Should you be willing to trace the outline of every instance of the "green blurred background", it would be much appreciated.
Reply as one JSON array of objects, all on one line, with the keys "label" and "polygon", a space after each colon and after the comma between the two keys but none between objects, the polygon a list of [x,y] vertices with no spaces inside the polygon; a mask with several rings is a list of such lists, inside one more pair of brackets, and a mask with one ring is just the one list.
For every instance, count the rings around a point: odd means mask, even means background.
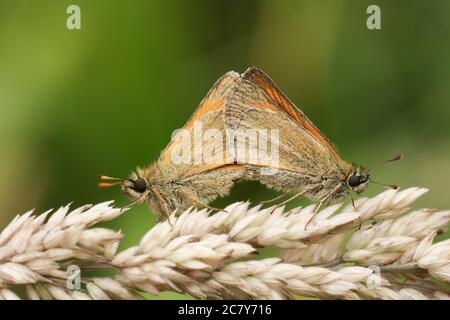
[{"label": "green blurred background", "polygon": [[[96,186],[98,172],[123,177],[137,165],[144,165],[156,159],[169,140],[172,132],[183,125],[216,79],[229,70],[243,72],[248,66],[258,66],[271,76],[280,87],[338,147],[344,159],[367,166],[400,152],[406,156],[402,162],[377,168],[372,177],[378,181],[397,184],[402,187],[423,186],[431,189],[416,205],[449,209],[448,186],[450,179],[450,1],[313,1],[106,1],[34,1],[0,0],[0,229],[15,215],[35,207],[39,211],[73,202],[75,206],[112,199],[120,206],[128,201],[115,189],[99,190]],[[153,216],[144,205],[135,207],[110,225],[122,229],[126,236],[123,246],[133,245],[154,222]],[[230,196],[215,203],[222,206],[233,201],[267,199],[275,194],[254,183],[236,185]],[[371,3],[381,6],[382,30],[368,30],[366,9]],[[81,7],[81,30],[68,30],[66,9],[72,3]],[[381,187],[372,185],[364,195],[372,195],[382,191]],[[162,298],[173,298],[177,295],[167,294]]]}]

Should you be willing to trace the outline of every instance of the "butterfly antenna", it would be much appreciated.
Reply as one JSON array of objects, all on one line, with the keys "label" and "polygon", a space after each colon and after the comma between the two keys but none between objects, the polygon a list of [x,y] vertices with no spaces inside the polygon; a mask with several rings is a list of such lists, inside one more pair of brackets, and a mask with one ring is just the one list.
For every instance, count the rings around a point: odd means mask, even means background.
[{"label": "butterfly antenna", "polygon": [[[394,162],[402,159],[403,157],[403,155],[402,154],[398,154],[388,159],[371,166],[372,167],[368,167],[371,169],[380,165],[385,164],[392,162]],[[397,185],[385,184],[374,181],[371,178],[370,180],[371,182],[382,186],[386,188],[396,190],[399,188]]]},{"label": "butterfly antenna", "polygon": [[402,154],[398,154],[388,159],[372,165],[373,166],[368,167],[368,169],[372,169],[379,166],[380,165],[386,164],[388,163],[397,161],[402,159],[403,157],[403,155]]},{"label": "butterfly antenna", "polygon": [[371,182],[382,186],[386,188],[396,190],[400,188],[396,185],[386,184],[381,183],[371,180]]},{"label": "butterfly antenna", "polygon": [[122,184],[124,179],[120,178],[116,178],[103,175],[98,175],[97,178],[101,180],[111,180],[116,182],[102,182],[98,183],[98,187],[103,188],[111,187],[114,186]]},{"label": "butterfly antenna", "polygon": [[403,156],[402,154],[400,154],[393,156],[393,157],[382,162],[382,164],[384,164],[400,160],[404,157]]}]

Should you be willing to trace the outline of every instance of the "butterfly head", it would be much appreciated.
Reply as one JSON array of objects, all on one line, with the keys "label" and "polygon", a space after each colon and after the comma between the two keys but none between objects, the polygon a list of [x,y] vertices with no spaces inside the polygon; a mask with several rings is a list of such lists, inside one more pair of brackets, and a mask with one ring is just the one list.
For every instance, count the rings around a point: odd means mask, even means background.
[{"label": "butterfly head", "polygon": [[[376,184],[381,185],[387,188],[396,190],[399,186],[393,185],[380,183],[372,180],[368,169],[356,166],[354,166],[347,178],[347,185],[351,190],[359,193],[363,191],[367,188],[368,183],[371,182]],[[384,164],[400,160],[402,159],[402,155],[398,154],[386,160],[369,167],[372,168],[380,164]]]},{"label": "butterfly head", "polygon": [[359,193],[363,191],[367,188],[367,186],[370,181],[370,175],[366,169],[357,166],[356,170],[352,171],[350,175],[347,178],[347,185],[351,190]]},{"label": "butterfly head", "polygon": [[146,179],[142,176],[139,171],[137,172],[133,172],[126,178],[115,178],[107,176],[99,176],[99,179],[113,181],[111,182],[105,182],[103,181],[99,183],[99,187],[111,187],[119,184],[122,193],[129,197],[134,203],[143,201],[149,193],[150,188],[148,183]]},{"label": "butterfly head", "polygon": [[130,199],[135,200],[142,198],[144,195],[148,194],[149,186],[147,180],[143,177],[137,172],[133,172],[125,179],[121,185],[121,192],[128,196]]}]

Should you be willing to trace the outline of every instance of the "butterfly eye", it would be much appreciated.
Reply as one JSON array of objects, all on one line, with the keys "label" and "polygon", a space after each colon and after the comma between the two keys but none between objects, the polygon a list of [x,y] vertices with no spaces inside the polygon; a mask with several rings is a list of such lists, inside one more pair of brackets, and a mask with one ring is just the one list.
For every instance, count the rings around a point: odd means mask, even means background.
[{"label": "butterfly eye", "polygon": [[348,181],[348,185],[351,187],[355,187],[359,185],[360,183],[361,185],[361,181],[360,176],[353,174],[353,175],[349,177]]},{"label": "butterfly eye", "polygon": [[139,178],[133,182],[133,190],[135,190],[137,192],[142,193],[147,189],[147,185],[144,179],[143,178]]}]

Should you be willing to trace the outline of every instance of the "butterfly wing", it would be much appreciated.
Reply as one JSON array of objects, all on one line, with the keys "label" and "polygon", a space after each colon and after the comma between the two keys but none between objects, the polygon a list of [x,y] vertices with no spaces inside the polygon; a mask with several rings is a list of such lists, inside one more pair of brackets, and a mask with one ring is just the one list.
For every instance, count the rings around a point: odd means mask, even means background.
[{"label": "butterfly wing", "polygon": [[[236,144],[236,158],[242,159],[242,151],[247,153],[243,160],[238,161],[253,168],[250,172],[255,178],[263,183],[281,190],[294,192],[308,185],[321,184],[324,177],[329,177],[338,181],[344,177],[347,166],[339,157],[333,145],[309,120],[301,111],[296,108],[263,72],[257,69],[249,69],[237,81],[229,98],[226,108],[226,119],[228,127],[234,129],[236,137],[235,141],[244,141],[250,130],[257,130],[263,141],[268,141],[267,145],[271,145],[271,150],[276,149],[278,153],[268,159],[258,155],[262,150],[260,141],[257,145],[246,144],[244,151]],[[274,174],[262,175],[257,172],[262,167],[276,168],[278,171]],[[272,132],[278,132],[278,139],[272,139]],[[246,158],[249,154],[253,154],[253,158]],[[330,183],[338,183],[335,181],[330,181]]]},{"label": "butterfly wing", "polygon": [[298,124],[304,128],[317,139],[337,158],[339,157],[336,148],[326,136],[320,132],[318,128],[310,121],[304,113],[295,106],[277,86],[262,70],[252,67],[247,70],[242,76],[242,78],[249,81],[263,91],[279,108],[285,112]]},{"label": "butterfly wing", "polygon": [[226,194],[233,184],[244,176],[244,169],[242,165],[235,164],[227,151],[225,111],[229,96],[240,76],[234,72],[228,72],[215,83],[194,113],[181,130],[174,136],[157,161],[145,169],[143,173],[149,183],[156,187],[161,199],[149,200],[152,206],[156,212],[171,212],[176,209],[183,210],[193,205],[208,203],[217,197]]},{"label": "butterfly wing", "polygon": [[[233,160],[229,158],[226,149],[225,130],[226,126],[224,110],[230,93],[233,89],[239,76],[237,72],[230,71],[223,76],[215,83],[194,113],[183,127],[172,139],[166,148],[162,152],[157,164],[172,175],[176,172],[179,177],[187,177],[234,163]],[[179,157],[182,150],[191,155],[182,159]],[[219,157],[221,152],[224,157]],[[192,161],[187,161],[189,157]]]}]

